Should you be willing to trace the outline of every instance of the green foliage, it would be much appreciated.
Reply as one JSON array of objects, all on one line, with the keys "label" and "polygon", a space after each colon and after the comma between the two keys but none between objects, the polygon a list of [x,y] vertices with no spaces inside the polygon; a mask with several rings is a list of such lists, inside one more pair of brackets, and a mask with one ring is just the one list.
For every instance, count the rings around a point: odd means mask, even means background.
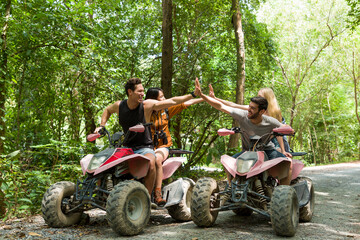
[{"label": "green foliage", "polygon": [[349,18],[348,21],[350,25],[350,27],[354,30],[360,23],[360,2],[356,0],[346,0],[348,4],[350,7],[350,9],[348,13]]},{"label": "green foliage", "polygon": [[[81,170],[77,161],[75,165],[69,160],[71,155],[74,154],[74,147],[65,148],[64,145],[60,147],[61,143],[57,143],[33,147],[38,150],[42,148],[42,152],[34,151],[33,154],[16,151],[1,159],[1,189],[5,196],[5,203],[7,206],[8,211],[6,212],[5,219],[14,216],[19,217],[40,212],[39,211],[43,194],[51,184],[63,180],[75,181],[80,176]],[[50,155],[59,156],[59,153],[63,154],[63,160],[59,160],[64,163],[61,163],[57,164],[57,161],[51,162],[34,162],[39,159],[49,159]],[[23,157],[31,155],[33,161],[31,164]],[[70,162],[69,164],[65,163],[66,160]],[[37,155],[47,156],[45,158]]]},{"label": "green foliage", "polygon": [[331,163],[339,160],[350,161],[357,158],[359,138],[357,134],[359,126],[354,113],[354,91],[353,76],[359,77],[358,70],[354,71],[353,63],[358,64],[358,35],[356,31],[352,33],[347,31],[346,21],[348,8],[345,1],[294,1],[272,0],[262,5],[259,10],[258,19],[267,24],[269,31],[273,33],[273,37],[277,44],[277,52],[273,57],[277,60],[279,68],[274,72],[273,79],[267,83],[273,87],[288,124],[291,124],[297,133],[291,140],[291,147],[296,151],[305,151],[309,153],[304,159],[310,164]]},{"label": "green foliage", "polygon": [[[98,151],[95,145],[85,142],[85,136],[93,131],[99,123],[104,108],[115,101],[126,98],[124,83],[130,76],[143,78],[145,88],[160,86],[161,72],[162,12],[161,1],[138,0],[120,1],[44,1],[12,1],[11,15],[7,37],[7,51],[8,63],[6,89],[7,96],[5,116],[6,134],[0,138],[5,138],[5,153],[15,153],[1,158],[1,189],[5,194],[8,207],[7,217],[24,215],[39,212],[41,199],[44,192],[52,183],[62,180],[74,181],[81,176],[79,161],[84,155]],[[356,114],[354,89],[359,84],[353,81],[360,77],[357,67],[359,63],[359,5],[357,1],[347,0],[348,6],[345,1],[318,1],[253,0],[240,1],[245,42],[246,62],[245,104],[263,87],[273,87],[287,122],[292,124],[297,134],[290,140],[293,150],[309,152],[303,159],[309,165],[358,159],[360,135]],[[217,97],[231,101],[235,100],[236,59],[234,31],[231,20],[231,1],[206,0],[202,1],[174,0],[173,27],[174,54],[173,63],[173,96],[185,94],[192,90],[194,77],[199,77],[203,91],[207,94],[207,84],[212,83]],[[176,172],[177,176],[187,176],[195,179],[210,174],[201,170],[189,170],[204,165],[219,165],[221,154],[233,155],[241,149],[227,149],[228,137],[219,137],[216,133],[219,128],[232,126],[232,118],[211,108],[208,104],[202,103],[190,107],[172,119],[171,128],[175,146],[194,151],[183,170]],[[120,131],[117,116],[113,115],[106,124],[110,132]],[[332,35],[338,34],[313,62],[314,58]],[[219,180],[225,177],[224,172],[214,172],[209,175]],[[345,31],[348,12],[353,32]],[[4,25],[4,11],[0,11],[0,27]],[[0,9],[4,9],[4,2],[0,2]]]}]

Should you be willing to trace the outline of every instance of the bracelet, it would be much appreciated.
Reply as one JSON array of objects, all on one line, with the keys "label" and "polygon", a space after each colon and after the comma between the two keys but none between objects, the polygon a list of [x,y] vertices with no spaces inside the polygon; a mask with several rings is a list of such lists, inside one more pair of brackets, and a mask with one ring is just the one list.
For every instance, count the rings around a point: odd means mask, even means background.
[{"label": "bracelet", "polygon": [[105,125],[100,125],[100,127],[105,127]]},{"label": "bracelet", "polygon": [[193,90],[190,94],[191,94],[193,98],[196,98],[197,97],[194,92]]}]

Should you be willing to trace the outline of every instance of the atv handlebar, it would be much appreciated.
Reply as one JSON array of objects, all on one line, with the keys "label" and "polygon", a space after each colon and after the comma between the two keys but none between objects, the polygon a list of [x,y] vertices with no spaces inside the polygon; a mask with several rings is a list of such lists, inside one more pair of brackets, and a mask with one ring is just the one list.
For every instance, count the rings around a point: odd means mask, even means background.
[{"label": "atv handlebar", "polygon": [[[272,134],[276,136],[293,135],[294,135],[294,130],[289,126],[282,126],[284,127],[275,128],[273,129]],[[235,128],[228,129],[224,128],[220,129],[217,131],[218,135],[223,136],[231,135],[237,133],[241,133],[241,129],[238,127],[233,127]]]},{"label": "atv handlebar", "polygon": [[90,142],[94,141],[101,136],[99,133],[93,133],[95,134],[91,134],[87,136],[87,140]]},{"label": "atv handlebar", "polygon": [[[111,145],[112,143],[111,139],[110,134],[106,128],[104,127],[102,127],[99,131],[98,133],[89,134],[87,137],[87,140],[91,142],[96,140],[98,138],[103,136],[108,135],[109,141]],[[129,128],[129,131],[134,132],[143,132],[145,131],[145,127],[152,125],[151,121],[150,123],[140,124],[134,126]]]},{"label": "atv handlebar", "polygon": [[294,135],[295,132],[294,131],[290,126],[285,126],[281,127],[273,129],[273,132],[275,136],[293,135]]},{"label": "atv handlebar", "polygon": [[242,130],[238,127],[233,127],[235,128],[228,129],[224,128],[220,129],[217,131],[218,135],[223,136],[232,135],[236,133],[240,133],[241,131]]},{"label": "atv handlebar", "polygon": [[110,139],[110,135],[106,128],[104,127],[102,127],[99,131],[98,133],[89,134],[87,137],[87,140],[91,142],[96,140],[97,138],[102,137],[106,135],[108,135],[109,136],[109,140]]},{"label": "atv handlebar", "polygon": [[302,156],[306,155],[308,153],[306,152],[290,152],[290,153],[293,157]]},{"label": "atv handlebar", "polygon": [[136,125],[134,126],[129,128],[129,131],[136,132],[144,132],[145,130],[145,129],[144,125]]}]

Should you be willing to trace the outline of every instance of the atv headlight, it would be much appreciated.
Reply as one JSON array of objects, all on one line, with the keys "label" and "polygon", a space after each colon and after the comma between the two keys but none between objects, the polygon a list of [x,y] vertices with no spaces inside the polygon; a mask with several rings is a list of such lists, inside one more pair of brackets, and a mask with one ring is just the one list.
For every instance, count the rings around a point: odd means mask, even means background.
[{"label": "atv headlight", "polygon": [[256,160],[247,160],[237,159],[237,172],[242,173],[240,174],[246,173],[250,170],[255,161]]},{"label": "atv headlight", "polygon": [[95,170],[106,160],[107,156],[103,155],[101,156],[96,156],[96,157],[94,156],[91,160],[88,167],[88,170]]}]

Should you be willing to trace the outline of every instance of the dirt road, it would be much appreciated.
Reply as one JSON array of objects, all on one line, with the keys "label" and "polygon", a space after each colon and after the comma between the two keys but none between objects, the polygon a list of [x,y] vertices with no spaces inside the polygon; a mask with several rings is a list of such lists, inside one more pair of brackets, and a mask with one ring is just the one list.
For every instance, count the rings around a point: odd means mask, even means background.
[{"label": "dirt road", "polygon": [[[267,218],[255,213],[249,217],[238,217],[232,211],[220,212],[214,226],[210,228],[199,228],[192,222],[181,223],[173,221],[165,210],[152,211],[150,222],[146,228],[140,235],[132,237],[122,237],[115,234],[107,224],[105,217],[105,213],[101,211],[91,212],[91,221],[89,225],[62,229],[47,228],[41,216],[34,216],[29,219],[0,223],[0,239],[86,239],[93,240],[98,239],[188,239],[195,240],[211,239],[285,239],[275,235]],[[307,168],[303,170],[302,175],[311,177],[314,183],[316,196],[315,213],[311,223],[300,223],[296,234],[292,239],[360,239],[360,162]]]}]

